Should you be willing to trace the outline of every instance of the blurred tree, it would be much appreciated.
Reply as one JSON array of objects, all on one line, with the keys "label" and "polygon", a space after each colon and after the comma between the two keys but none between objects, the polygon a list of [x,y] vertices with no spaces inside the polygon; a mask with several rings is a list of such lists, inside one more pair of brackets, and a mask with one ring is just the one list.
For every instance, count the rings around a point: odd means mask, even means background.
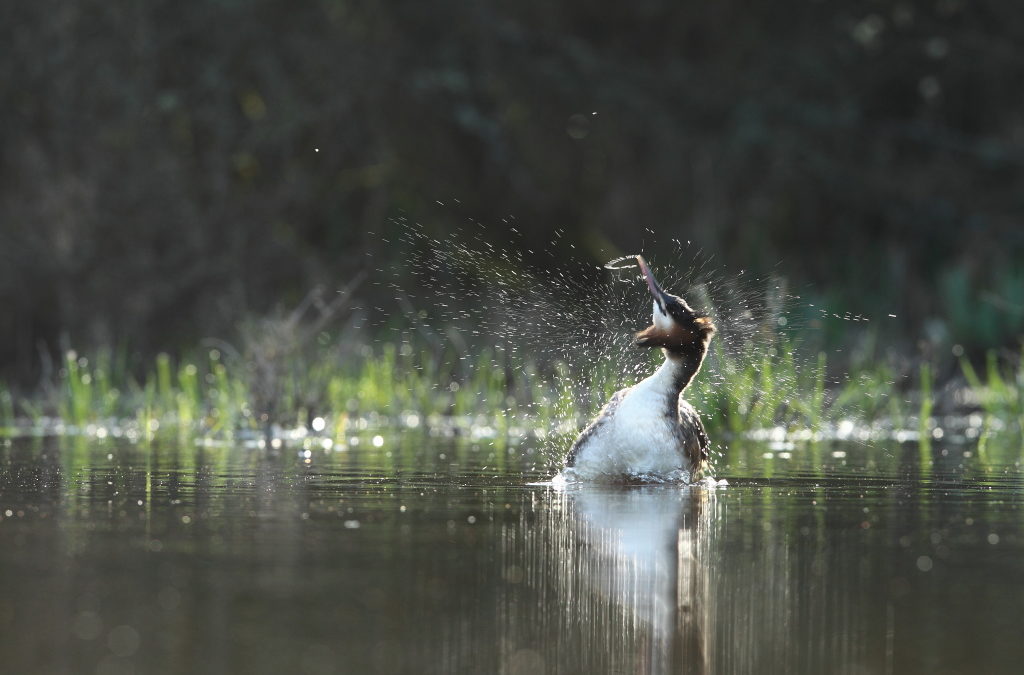
[{"label": "blurred tree", "polygon": [[[948,319],[941,288],[995,300],[981,306],[1008,318],[985,339],[1011,341],[1024,324],[1024,309],[1016,305],[1024,240],[1021,181],[1024,159],[1023,8],[1012,0],[912,2],[686,3],[652,0],[631,3],[318,0],[309,2],[202,0],[184,6],[164,0],[42,0],[0,6],[0,107],[0,296],[10,319],[0,324],[0,371],[22,371],[65,333],[75,344],[128,343],[145,353],[229,332],[241,317],[297,301],[315,284],[341,285],[373,257],[376,266],[396,263],[405,252],[391,244],[397,213],[442,231],[471,216],[498,226],[511,213],[529,246],[545,246],[555,226],[567,230],[563,245],[593,252],[595,241],[635,250],[642,226],[696,241],[734,267],[767,270],[782,260],[785,275],[843,291],[852,311],[892,307],[913,331],[933,316]],[[454,198],[462,207],[448,212],[431,207]]]}]

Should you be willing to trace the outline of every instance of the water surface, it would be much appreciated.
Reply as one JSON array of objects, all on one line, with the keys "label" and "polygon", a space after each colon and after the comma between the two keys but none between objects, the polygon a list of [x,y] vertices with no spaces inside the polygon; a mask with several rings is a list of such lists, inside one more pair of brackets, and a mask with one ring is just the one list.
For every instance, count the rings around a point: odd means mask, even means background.
[{"label": "water surface", "polygon": [[350,447],[345,452],[198,446],[187,441],[141,445],[74,438],[17,439],[0,446],[0,661],[10,673],[656,673],[1016,673],[1024,659],[1024,481],[1017,450],[986,458],[967,446],[804,446],[777,453],[757,445],[734,446],[718,471],[732,483],[725,488],[658,486],[556,488],[528,483],[548,478],[529,453],[414,434]]}]

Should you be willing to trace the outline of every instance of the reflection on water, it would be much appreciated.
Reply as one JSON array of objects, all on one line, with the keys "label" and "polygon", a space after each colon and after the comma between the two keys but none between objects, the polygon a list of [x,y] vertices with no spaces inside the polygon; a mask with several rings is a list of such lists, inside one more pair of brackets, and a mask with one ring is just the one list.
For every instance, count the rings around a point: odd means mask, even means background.
[{"label": "reflection on water", "polygon": [[[521,536],[505,540],[503,550],[512,565],[525,564],[534,569],[532,586],[547,602],[537,606],[534,614],[513,617],[536,630],[546,660],[552,660],[552,672],[706,672],[708,615],[706,601],[708,569],[703,560],[707,541],[707,501],[713,501],[714,492],[703,488],[662,485],[619,488],[577,486],[545,494],[545,507],[537,512],[536,522],[522,528]],[[543,636],[571,635],[579,629],[585,637],[577,648],[551,649]],[[550,606],[562,608],[551,613]]]},{"label": "reflection on water", "polygon": [[379,450],[305,455],[171,444],[150,447],[51,439],[0,444],[0,669],[11,673],[688,673],[1015,673],[1024,657],[1024,485],[1018,460],[980,462],[976,454],[933,448],[935,461],[926,463],[916,447],[795,449],[788,465],[755,447],[722,473],[734,484],[724,489],[671,486],[563,488],[527,484],[542,477],[509,460],[498,468],[493,450],[461,447],[418,436],[390,440]]}]

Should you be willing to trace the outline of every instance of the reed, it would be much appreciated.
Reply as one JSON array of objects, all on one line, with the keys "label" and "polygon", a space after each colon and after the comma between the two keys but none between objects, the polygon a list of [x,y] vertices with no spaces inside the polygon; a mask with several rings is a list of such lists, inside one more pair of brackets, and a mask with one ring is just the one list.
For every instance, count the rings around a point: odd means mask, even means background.
[{"label": "reed", "polygon": [[984,378],[979,374],[968,359],[961,357],[960,364],[962,373],[975,394],[983,412],[988,417],[1016,424],[1018,430],[1024,430],[1024,397],[1021,390],[1024,386],[1024,350],[1020,355],[1015,368],[1011,365],[1001,365],[997,353],[990,349],[986,354]]},{"label": "reed", "polygon": [[[214,348],[180,359],[160,353],[138,381],[127,371],[124,358],[108,351],[93,359],[68,351],[58,381],[36,396],[18,398],[0,382],[0,428],[35,426],[52,416],[75,428],[108,424],[132,424],[146,438],[159,429],[228,438],[243,433],[310,426],[314,418],[324,419],[322,433],[340,438],[357,419],[361,427],[412,424],[430,426],[491,427],[504,435],[515,429],[537,429],[570,434],[596,412],[617,388],[631,384],[639,375],[626,379],[613,363],[580,364],[519,357],[501,349],[485,348],[473,355],[450,344],[426,344],[406,340],[338,351],[328,343],[311,352],[296,352],[276,365],[274,404],[261,411],[255,402],[266,396],[263,382],[254,380],[252,365],[241,357]],[[884,418],[894,425],[916,416],[923,441],[931,435],[927,423],[933,412],[934,373],[931,364],[923,363],[910,387],[919,392],[919,404],[914,409],[897,389],[895,376],[887,366],[866,366],[843,377],[830,379],[825,353],[801,358],[796,345],[780,339],[768,352],[731,354],[715,348],[687,396],[700,409],[709,433],[733,437],[768,428],[819,433],[843,418],[867,423]],[[990,352],[980,373],[965,359],[959,365],[986,416],[986,428],[1024,428],[1024,369],[1000,362],[995,352]]]},{"label": "reed", "polygon": [[934,402],[932,395],[932,366],[925,361],[920,367],[919,381],[920,385],[920,399],[918,415],[918,434],[922,468],[930,467],[931,461],[931,446],[932,430],[930,423]]}]

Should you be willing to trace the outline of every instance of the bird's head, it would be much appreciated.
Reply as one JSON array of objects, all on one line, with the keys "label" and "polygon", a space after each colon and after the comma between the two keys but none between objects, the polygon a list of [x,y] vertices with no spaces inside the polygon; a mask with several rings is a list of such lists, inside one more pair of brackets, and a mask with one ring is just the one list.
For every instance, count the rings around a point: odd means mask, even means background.
[{"label": "bird's head", "polygon": [[697,348],[702,352],[706,349],[716,328],[710,316],[697,312],[690,307],[683,298],[666,292],[661,288],[643,257],[639,255],[636,257],[653,299],[653,310],[652,325],[636,334],[634,345],[642,347],[662,347],[670,354],[682,354]]}]

